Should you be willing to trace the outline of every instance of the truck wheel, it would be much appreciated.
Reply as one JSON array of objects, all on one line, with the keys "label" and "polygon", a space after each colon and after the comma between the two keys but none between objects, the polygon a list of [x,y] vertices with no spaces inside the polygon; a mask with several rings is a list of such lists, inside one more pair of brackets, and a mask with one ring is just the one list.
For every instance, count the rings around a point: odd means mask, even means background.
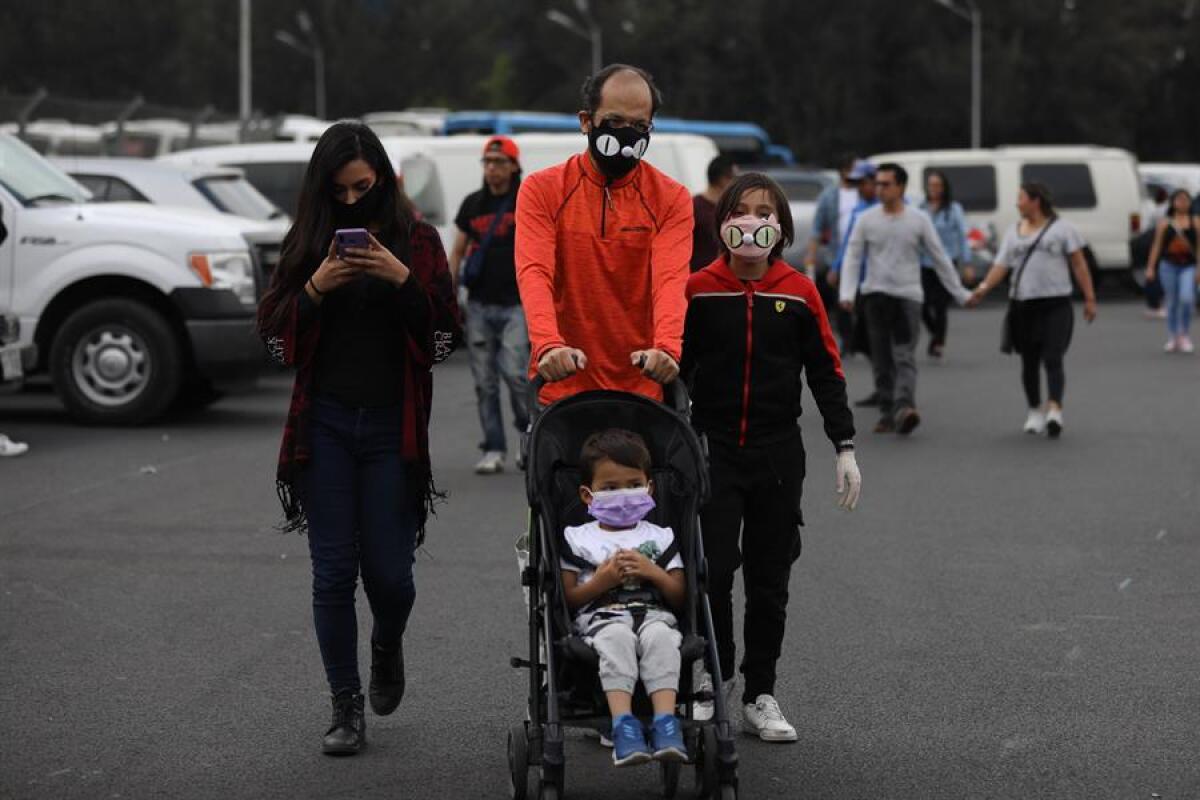
[{"label": "truck wheel", "polygon": [[134,300],[114,298],[92,302],[79,308],[68,317],[55,335],[50,352],[50,370],[58,394],[70,413],[84,422],[104,424],[133,425],[147,422],[161,415],[178,393],[182,377],[180,343],[166,320],[154,310]]}]

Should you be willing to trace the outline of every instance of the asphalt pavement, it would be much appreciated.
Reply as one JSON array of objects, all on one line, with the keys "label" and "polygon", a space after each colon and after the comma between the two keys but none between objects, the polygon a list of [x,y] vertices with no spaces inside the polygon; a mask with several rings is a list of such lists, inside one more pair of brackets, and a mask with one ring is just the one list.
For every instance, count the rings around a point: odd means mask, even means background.
[{"label": "asphalt pavement", "polygon": [[[864,488],[860,509],[849,515],[834,508],[833,455],[810,402],[803,420],[809,452],[804,553],[793,572],[791,610],[777,696],[799,733],[799,743],[781,746],[738,737],[742,798],[1198,798],[1200,782],[1200,358],[1162,354],[1163,323],[1145,321],[1133,302],[1107,302],[1094,326],[1079,322],[1068,359],[1065,433],[1059,442],[1021,434],[1024,410],[1016,360],[998,353],[999,308],[953,313],[945,362],[921,360],[918,400],[925,421],[909,439],[870,433],[873,415],[857,410]],[[306,539],[278,533],[273,470],[289,388],[286,376],[272,376],[255,392],[138,430],[79,427],[45,391],[0,398],[0,430],[32,445],[27,456],[0,460],[0,792],[3,798],[295,797],[503,798],[506,794],[505,730],[523,717],[525,675],[507,665],[525,647],[525,625],[512,542],[525,523],[523,484],[517,472],[482,478],[471,473],[479,435],[469,370],[461,354],[437,369],[432,443],[438,482],[450,491],[417,561],[418,599],[406,641],[409,692],[396,715],[368,718],[369,749],[358,758],[335,760],[319,754],[329,704],[311,623]],[[570,735],[566,794],[581,799],[655,797],[658,773],[650,768],[614,770],[596,741]],[[869,368],[860,358],[846,364],[852,399],[869,393]],[[364,657],[369,617],[359,601]]]}]

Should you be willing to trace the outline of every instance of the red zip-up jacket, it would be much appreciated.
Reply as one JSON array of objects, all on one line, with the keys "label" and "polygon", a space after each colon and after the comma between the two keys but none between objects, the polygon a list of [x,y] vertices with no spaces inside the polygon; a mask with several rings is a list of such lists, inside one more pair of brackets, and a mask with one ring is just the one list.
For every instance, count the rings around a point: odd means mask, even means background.
[{"label": "red zip-up jacket", "polygon": [[689,274],[693,223],[691,198],[684,187],[645,161],[623,178],[610,180],[600,173],[585,152],[530,176],[521,183],[516,213],[515,267],[531,343],[531,378],[541,358],[552,348],[566,346],[582,349],[588,358],[587,367],[564,381],[547,385],[540,394],[543,404],[590,389],[614,389],[662,399],[662,388],[630,363],[631,352],[655,347],[679,360],[685,306],[684,289]]},{"label": "red zip-up jacket", "polygon": [[802,373],[823,416],[825,432],[837,450],[852,446],[855,429],[839,355],[818,290],[810,279],[781,260],[774,261],[760,281],[743,281],[734,275],[723,256],[689,278],[686,292],[688,307],[685,322],[681,372],[691,391],[693,424],[711,440],[739,446],[772,444],[795,432],[801,411]]}]

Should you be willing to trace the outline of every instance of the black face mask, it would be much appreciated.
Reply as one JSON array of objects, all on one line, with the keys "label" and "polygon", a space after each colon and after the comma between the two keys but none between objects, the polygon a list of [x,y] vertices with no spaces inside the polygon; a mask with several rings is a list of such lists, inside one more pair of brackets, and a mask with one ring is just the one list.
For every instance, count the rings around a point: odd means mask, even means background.
[{"label": "black face mask", "polygon": [[332,216],[335,228],[365,228],[379,221],[379,216],[384,200],[384,193],[377,181],[370,189],[359,197],[355,203],[348,204],[335,200],[333,204],[333,212]]},{"label": "black face mask", "polygon": [[606,122],[597,125],[594,120],[588,135],[589,150],[595,163],[601,172],[611,179],[617,179],[627,174],[636,167],[643,156],[649,144],[649,134],[642,134],[632,127],[617,128]]}]

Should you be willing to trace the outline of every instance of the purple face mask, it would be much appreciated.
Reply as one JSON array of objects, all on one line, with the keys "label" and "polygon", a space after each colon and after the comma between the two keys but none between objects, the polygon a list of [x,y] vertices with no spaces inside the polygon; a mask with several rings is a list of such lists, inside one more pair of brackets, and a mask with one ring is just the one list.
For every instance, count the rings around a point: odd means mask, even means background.
[{"label": "purple face mask", "polygon": [[644,518],[656,505],[648,487],[592,492],[592,501],[588,507],[589,514],[603,524],[615,527],[632,527]]}]

